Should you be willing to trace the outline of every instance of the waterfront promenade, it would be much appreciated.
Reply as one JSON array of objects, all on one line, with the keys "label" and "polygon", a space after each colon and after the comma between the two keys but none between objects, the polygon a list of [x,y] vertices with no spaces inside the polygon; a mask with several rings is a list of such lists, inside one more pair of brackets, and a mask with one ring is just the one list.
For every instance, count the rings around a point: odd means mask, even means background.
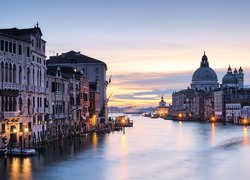
[{"label": "waterfront promenade", "polygon": [[32,179],[40,180],[61,179],[107,179],[111,180],[124,179],[210,179],[250,179],[250,158],[248,155],[250,149],[249,142],[249,130],[241,126],[192,122],[181,122],[168,120],[164,120],[159,118],[155,119],[137,116],[131,116],[134,122],[134,128],[126,128],[125,135],[121,132],[116,132],[100,135],[94,134],[90,136],[64,141],[63,143],[64,151],[60,153],[58,143],[51,145],[47,152],[34,157],[22,158],[8,158],[8,167],[3,167],[3,159],[0,159],[1,164],[0,169],[1,179],[23,179],[27,180]]}]

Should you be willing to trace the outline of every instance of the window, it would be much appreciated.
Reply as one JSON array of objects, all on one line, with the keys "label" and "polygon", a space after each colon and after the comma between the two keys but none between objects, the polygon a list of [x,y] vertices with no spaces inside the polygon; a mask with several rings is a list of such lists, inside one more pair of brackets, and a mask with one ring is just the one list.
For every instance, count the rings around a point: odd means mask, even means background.
[{"label": "window", "polygon": [[4,40],[1,40],[1,51],[4,51]]},{"label": "window", "polygon": [[20,55],[22,55],[22,45],[20,45],[18,46],[19,54]]},{"label": "window", "polygon": [[20,121],[19,126],[20,132],[23,132],[23,123],[21,122]]},{"label": "window", "polygon": [[30,57],[30,49],[31,48],[27,47],[27,57]]},{"label": "window", "polygon": [[16,54],[16,45],[17,44],[13,43],[13,53]]},{"label": "window", "polygon": [[9,52],[12,53],[12,49],[13,45],[12,47],[12,42],[9,42]]},{"label": "window", "polygon": [[33,116],[33,125],[36,125],[36,116]]},{"label": "window", "polygon": [[28,122],[28,127],[29,131],[33,131],[32,130],[31,122]]},{"label": "window", "polygon": [[97,68],[95,68],[95,73],[98,74],[99,69]]},{"label": "window", "polygon": [[33,62],[35,58],[33,54],[32,56],[32,60]]},{"label": "window", "polygon": [[5,52],[8,52],[8,41],[5,41]]}]

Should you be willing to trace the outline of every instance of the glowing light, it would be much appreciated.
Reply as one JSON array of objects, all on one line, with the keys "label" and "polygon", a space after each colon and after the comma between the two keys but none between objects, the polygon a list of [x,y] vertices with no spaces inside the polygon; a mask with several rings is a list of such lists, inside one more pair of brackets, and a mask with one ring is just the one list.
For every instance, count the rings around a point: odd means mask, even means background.
[{"label": "glowing light", "polygon": [[23,130],[26,132],[28,132],[28,128],[27,127]]},{"label": "glowing light", "polygon": [[17,131],[17,129],[13,129],[13,132],[16,133]]},{"label": "glowing light", "polygon": [[246,146],[248,145],[248,138],[247,127],[244,127],[243,136],[243,145]]},{"label": "glowing light", "polygon": [[210,120],[213,122],[217,121],[216,120],[215,116],[212,116]]},{"label": "glowing light", "polygon": [[178,116],[180,118],[184,117],[183,116],[182,113],[179,113]]}]

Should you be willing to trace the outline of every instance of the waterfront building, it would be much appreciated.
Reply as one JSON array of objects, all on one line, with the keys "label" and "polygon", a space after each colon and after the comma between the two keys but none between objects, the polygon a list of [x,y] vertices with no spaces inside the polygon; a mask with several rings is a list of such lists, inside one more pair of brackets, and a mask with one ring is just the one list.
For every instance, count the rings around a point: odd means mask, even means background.
[{"label": "waterfront building", "polygon": [[248,105],[249,106],[244,106],[241,110],[241,118],[246,119],[248,119],[249,122],[250,118],[250,106]]},{"label": "waterfront building", "polygon": [[165,117],[169,115],[169,108],[170,107],[166,106],[166,102],[164,101],[164,97],[161,97],[161,102],[160,100],[159,105],[156,109],[156,112],[157,116],[161,117]]},{"label": "waterfront building", "polygon": [[183,117],[190,117],[191,113],[191,104],[193,97],[195,93],[195,90],[188,88],[189,89],[180,90],[182,91],[174,92],[172,95],[172,101],[171,116],[178,117],[179,114],[182,114]]},{"label": "waterfront building", "polygon": [[82,75],[84,74],[80,74],[80,100],[81,118],[81,122],[83,122],[83,127],[82,125],[84,131],[89,130],[90,130],[90,112],[89,114],[90,106],[90,98],[89,81]]},{"label": "waterfront building", "polygon": [[83,72],[85,77],[90,81],[88,82],[95,82],[97,85],[97,90],[100,94],[99,105],[100,110],[101,108],[101,113],[103,113],[99,115],[106,120],[107,120],[107,106],[106,89],[108,84],[106,80],[106,76],[107,66],[104,62],[101,61],[84,55],[79,52],[71,51],[70,51],[66,53],[62,53],[61,55],[51,56],[47,61],[47,67],[57,66],[62,67],[72,67],[76,69],[77,71],[81,71]]},{"label": "waterfront building", "polygon": [[[76,72],[74,68],[70,67],[58,67],[52,66],[54,67],[48,67],[47,72],[48,95],[49,113],[49,121],[51,121],[56,130],[54,131],[59,132],[64,131],[65,134],[67,130],[79,132],[83,130],[88,120],[88,106],[89,108],[88,101],[88,82],[83,76],[80,72]],[[86,104],[85,101],[85,97],[86,99]]]},{"label": "waterfront building", "polygon": [[203,91],[207,92],[212,91],[219,88],[219,85],[216,73],[215,72],[212,68],[209,67],[209,64],[208,59],[205,53],[205,51],[201,61],[200,66],[194,73],[192,77],[192,79],[191,88],[196,91],[202,90]]},{"label": "waterfront building", "polygon": [[233,88],[240,89],[244,88],[244,76],[243,69],[240,67],[238,71],[237,71],[236,67],[233,73],[232,70],[229,64],[228,70],[226,76],[225,74],[222,80],[222,88]]},{"label": "waterfront building", "polygon": [[45,114],[44,109],[46,96],[45,81],[46,68],[45,59],[45,47],[46,43],[42,38],[42,33],[37,24],[34,28],[22,29],[13,28],[9,29],[0,29],[0,66],[1,70],[0,77],[0,103],[1,115],[0,124],[1,136],[6,135],[11,146],[17,143],[28,142],[30,145],[30,142],[34,136],[41,138],[46,130],[44,119]]},{"label": "waterfront building", "polygon": [[225,103],[225,121],[228,122],[238,123],[240,118],[241,118],[241,110],[242,106],[241,103]]},{"label": "waterfront building", "polygon": [[90,101],[89,111],[90,113],[90,129],[93,129],[98,127],[101,123],[99,115],[101,110],[99,105],[100,97],[100,93],[99,93],[97,88],[97,84],[96,82],[93,82],[89,83],[90,98],[89,102]]}]

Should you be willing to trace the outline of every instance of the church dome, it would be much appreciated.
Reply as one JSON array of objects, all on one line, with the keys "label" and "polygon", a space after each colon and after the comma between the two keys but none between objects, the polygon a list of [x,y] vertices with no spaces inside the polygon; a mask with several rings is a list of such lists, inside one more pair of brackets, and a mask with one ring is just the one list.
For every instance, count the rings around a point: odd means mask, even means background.
[{"label": "church dome", "polygon": [[194,73],[192,77],[192,81],[194,82],[195,81],[213,81],[217,82],[218,80],[217,81],[217,76],[214,70],[209,67],[201,67],[197,69]]},{"label": "church dome", "polygon": [[206,92],[211,91],[215,89],[219,88],[219,85],[216,73],[215,72],[212,68],[209,67],[209,64],[208,59],[205,53],[205,51],[201,61],[200,66],[194,73],[192,77],[192,79],[191,88],[197,91],[201,90]]},{"label": "church dome", "polygon": [[208,59],[204,52],[200,66],[201,67],[197,69],[194,73],[192,77],[192,82],[197,81],[213,81],[217,82],[218,81],[217,76],[214,70],[209,67]]},{"label": "church dome", "polygon": [[230,84],[237,84],[237,78],[236,77],[232,72],[230,65],[229,66],[228,71],[226,75],[223,77],[222,82],[223,85]]}]

